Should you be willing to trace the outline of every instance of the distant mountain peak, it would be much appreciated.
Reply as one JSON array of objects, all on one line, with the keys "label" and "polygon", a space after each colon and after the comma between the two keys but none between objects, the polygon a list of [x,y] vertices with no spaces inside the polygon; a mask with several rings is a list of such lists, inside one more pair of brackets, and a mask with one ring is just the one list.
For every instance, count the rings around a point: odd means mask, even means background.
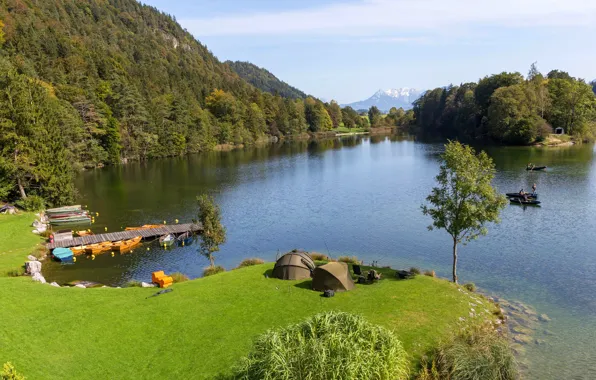
[{"label": "distant mountain peak", "polygon": [[406,87],[401,88],[380,89],[369,98],[365,100],[344,105],[342,106],[350,106],[356,110],[363,109],[367,109],[374,105],[378,107],[381,111],[388,112],[392,107],[408,109],[412,109],[412,103],[420,97],[424,91]]}]

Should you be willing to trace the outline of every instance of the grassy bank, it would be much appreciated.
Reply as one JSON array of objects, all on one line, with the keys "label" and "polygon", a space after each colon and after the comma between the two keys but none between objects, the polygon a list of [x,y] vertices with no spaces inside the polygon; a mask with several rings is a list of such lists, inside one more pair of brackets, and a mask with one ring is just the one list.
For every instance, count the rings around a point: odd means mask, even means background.
[{"label": "grassy bank", "polygon": [[35,220],[35,216],[31,213],[21,213],[18,215],[0,215],[0,276],[6,276],[7,272],[17,269],[23,265],[27,255],[31,253],[42,240],[40,237],[32,233],[33,228],[30,224]]},{"label": "grassy bank", "polygon": [[[340,310],[362,315],[371,322],[385,326],[395,332],[414,362],[418,361],[423,353],[461,326],[460,318],[469,319],[471,296],[444,280],[423,276],[401,281],[391,278],[391,270],[385,268],[386,278],[373,285],[357,285],[356,289],[328,299],[310,290],[310,281],[283,281],[263,276],[274,266],[270,263],[244,268],[174,285],[172,293],[148,298],[156,289],[130,288],[124,289],[102,288],[95,289],[57,288],[32,282],[28,277],[12,278],[0,277],[0,295],[3,306],[0,310],[3,332],[0,336],[0,362],[10,361],[29,379],[88,379],[100,374],[105,378],[211,378],[230,369],[242,356],[247,354],[255,337],[270,328],[296,323],[316,313],[328,310]],[[0,262],[9,266],[21,263],[27,254],[23,239],[27,240],[31,249],[37,241],[25,236],[30,235],[27,218],[16,217],[12,220],[1,220],[0,241],[5,242],[8,230],[22,246],[14,258]],[[488,314],[483,314],[474,320],[485,319]],[[494,308],[485,303],[488,310]]]}]

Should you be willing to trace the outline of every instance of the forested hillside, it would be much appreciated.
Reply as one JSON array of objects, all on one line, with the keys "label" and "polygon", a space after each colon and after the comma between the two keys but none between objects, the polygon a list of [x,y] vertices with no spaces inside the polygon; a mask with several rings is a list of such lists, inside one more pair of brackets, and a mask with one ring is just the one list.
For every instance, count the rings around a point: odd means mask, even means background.
[{"label": "forested hillside", "polygon": [[581,140],[593,140],[596,136],[596,99],[591,85],[562,71],[554,70],[543,76],[533,64],[526,79],[519,73],[503,73],[485,77],[477,83],[466,83],[459,86],[450,86],[426,92],[415,104],[414,111],[413,131],[420,135],[435,138],[457,138],[463,140],[479,140],[510,144],[529,144],[543,139],[555,129],[562,128],[565,133],[572,135]]},{"label": "forested hillside", "polygon": [[227,64],[242,78],[260,90],[273,94],[278,94],[283,97],[298,99],[303,99],[307,97],[305,93],[294,87],[280,80],[270,72],[251,63],[238,61],[226,61]]},{"label": "forested hillside", "polygon": [[78,168],[99,166],[124,160],[179,155],[211,149],[217,144],[249,144],[275,136],[302,134],[306,132],[330,129],[333,125],[323,103],[313,98],[295,100],[262,92],[242,79],[227,65],[222,63],[169,16],[133,0],[0,0],[1,40],[0,58],[2,90],[0,98],[0,200],[13,200],[35,194],[42,196],[50,204],[66,203],[73,197],[72,175]]}]

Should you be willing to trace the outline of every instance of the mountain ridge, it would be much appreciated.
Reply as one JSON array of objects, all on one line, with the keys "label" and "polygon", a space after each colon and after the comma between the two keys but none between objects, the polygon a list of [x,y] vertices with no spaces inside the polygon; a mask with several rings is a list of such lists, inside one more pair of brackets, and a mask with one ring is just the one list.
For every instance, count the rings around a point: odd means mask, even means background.
[{"label": "mountain ridge", "polygon": [[229,60],[224,63],[226,64],[243,79],[257,88],[263,91],[270,93],[274,95],[278,94],[282,97],[296,99],[304,99],[308,96],[305,93],[298,89],[281,80],[265,68],[256,65],[247,61],[231,61]]},{"label": "mountain ridge", "polygon": [[412,109],[413,107],[412,103],[418,99],[425,91],[413,88],[405,87],[402,88],[391,88],[386,90],[380,89],[367,99],[347,104],[342,104],[342,107],[349,106],[356,110],[364,109],[368,109],[372,106],[376,106],[380,110],[387,113],[392,107],[401,108],[405,110]]}]

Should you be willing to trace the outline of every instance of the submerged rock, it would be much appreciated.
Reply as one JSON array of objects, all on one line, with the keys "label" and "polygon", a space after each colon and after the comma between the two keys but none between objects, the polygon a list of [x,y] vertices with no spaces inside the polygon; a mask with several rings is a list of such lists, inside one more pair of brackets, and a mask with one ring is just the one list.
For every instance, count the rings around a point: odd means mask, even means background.
[{"label": "submerged rock", "polygon": [[552,320],[545,314],[540,314],[538,317],[538,319],[542,322],[548,322]]}]

